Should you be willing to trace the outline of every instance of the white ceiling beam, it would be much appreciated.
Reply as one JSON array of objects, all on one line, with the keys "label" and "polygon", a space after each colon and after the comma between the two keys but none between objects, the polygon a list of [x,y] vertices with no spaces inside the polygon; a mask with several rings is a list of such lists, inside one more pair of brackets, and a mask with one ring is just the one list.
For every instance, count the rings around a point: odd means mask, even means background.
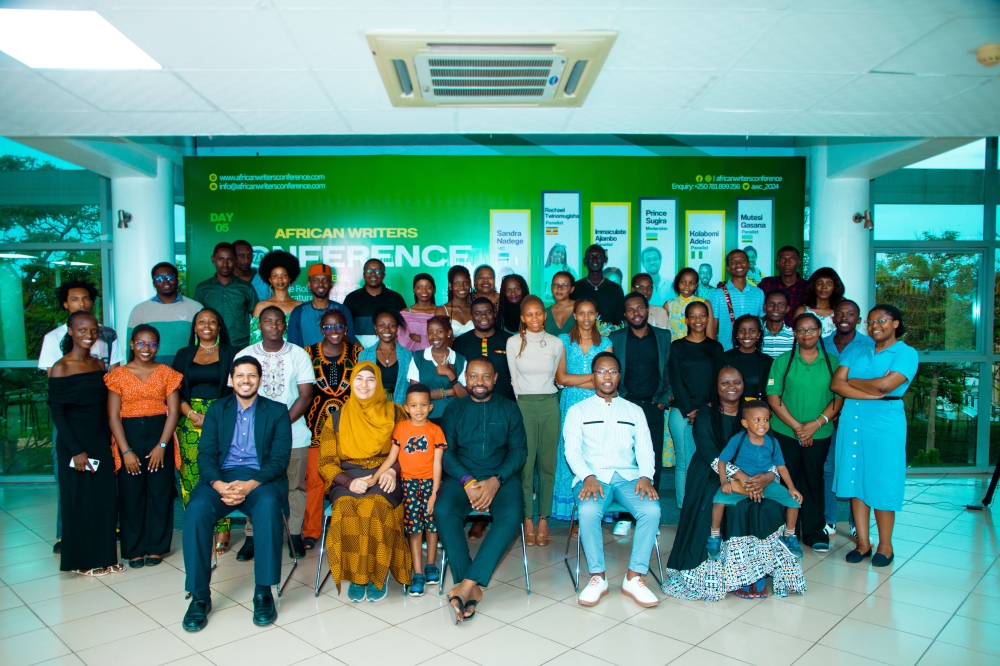
[{"label": "white ceiling beam", "polygon": [[9,137],[18,142],[101,175],[109,178],[130,177],[155,177],[157,172],[157,157],[164,157],[179,165],[183,163],[183,154],[170,147],[152,140],[116,138],[27,137],[15,137]]},{"label": "white ceiling beam", "polygon": [[869,180],[949,151],[977,140],[976,138],[889,139],[841,139],[831,138],[826,140],[828,148],[827,175],[831,178],[864,178]]}]

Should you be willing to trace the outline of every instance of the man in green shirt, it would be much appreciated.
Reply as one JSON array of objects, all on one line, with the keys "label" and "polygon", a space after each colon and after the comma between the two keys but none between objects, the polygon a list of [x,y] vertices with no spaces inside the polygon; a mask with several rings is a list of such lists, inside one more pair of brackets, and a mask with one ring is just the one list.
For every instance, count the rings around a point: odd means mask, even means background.
[{"label": "man in green shirt", "polygon": [[231,243],[221,242],[216,245],[211,259],[216,271],[212,277],[198,284],[195,293],[195,299],[202,304],[219,312],[228,330],[231,345],[239,349],[248,346],[250,335],[250,319],[258,300],[257,292],[251,284],[234,276],[235,258],[235,251]]}]

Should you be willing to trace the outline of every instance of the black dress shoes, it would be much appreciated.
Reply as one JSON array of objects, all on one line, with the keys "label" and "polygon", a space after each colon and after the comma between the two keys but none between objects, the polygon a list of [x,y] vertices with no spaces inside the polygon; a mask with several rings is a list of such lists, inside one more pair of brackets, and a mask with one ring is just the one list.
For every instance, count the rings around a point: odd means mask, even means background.
[{"label": "black dress shoes", "polygon": [[254,609],[253,616],[253,623],[258,626],[266,626],[271,624],[277,619],[277,612],[272,594],[268,591],[267,593],[258,593],[254,595],[253,600]]},{"label": "black dress shoes", "polygon": [[254,544],[253,537],[246,537],[244,542],[237,554],[236,559],[239,561],[251,561],[254,557]]},{"label": "black dress shoes", "polygon": [[301,535],[291,535],[291,544],[295,555],[300,558],[304,558],[306,555],[306,549],[302,539]]},{"label": "black dress shoes", "polygon": [[182,622],[182,626],[185,631],[192,632],[196,632],[201,630],[207,626],[208,622],[208,616],[212,608],[211,599],[201,600],[192,599],[186,612]]}]

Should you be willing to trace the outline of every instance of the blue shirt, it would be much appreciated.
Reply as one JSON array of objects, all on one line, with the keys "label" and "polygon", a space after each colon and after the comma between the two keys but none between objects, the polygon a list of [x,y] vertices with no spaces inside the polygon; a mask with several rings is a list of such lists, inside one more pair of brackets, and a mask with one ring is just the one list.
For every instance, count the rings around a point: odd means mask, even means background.
[{"label": "blue shirt", "polygon": [[732,318],[729,312],[729,308],[723,289],[713,289],[708,297],[713,309],[713,316],[719,320],[719,326],[717,339],[723,346],[724,350],[732,349],[732,327],[734,320],[745,314],[750,314],[759,317],[763,317],[764,293],[761,289],[748,284],[742,292],[738,290],[730,279],[726,284],[733,309]]},{"label": "blue shirt", "polygon": [[881,378],[891,372],[899,372],[907,379],[901,385],[887,395],[900,398],[906,391],[917,373],[919,363],[917,351],[902,341],[898,341],[891,346],[876,353],[874,344],[869,346],[859,345],[852,348],[848,354],[846,348],[841,360],[841,365],[849,368],[848,378],[871,379]]},{"label": "blue shirt", "polygon": [[854,338],[842,351],[838,351],[834,341],[835,332],[823,338],[823,342],[826,350],[831,356],[835,356],[839,359],[848,357],[856,347],[869,348],[874,348],[874,340],[866,335],[856,332]]},{"label": "blue shirt", "polygon": [[[746,474],[752,476],[766,472],[773,466],[782,466],[785,464],[778,441],[769,434],[765,434],[765,442],[761,445],[756,445],[751,442],[748,433],[744,431],[734,435],[719,456],[720,461],[733,464]],[[742,446],[738,445],[743,440]],[[739,447],[739,451],[737,455],[737,447]]]},{"label": "blue shirt", "polygon": [[353,318],[349,310],[342,304],[330,298],[327,308],[318,310],[313,307],[312,301],[308,301],[293,309],[288,321],[287,341],[304,348],[322,341],[324,337],[320,325],[322,315],[329,310],[336,310],[344,314],[347,326],[347,337],[352,343],[356,343]]},{"label": "blue shirt", "polygon": [[237,404],[236,423],[228,454],[222,466],[222,470],[240,467],[246,467],[259,470],[259,465],[257,457],[254,433],[256,397],[253,403],[245,409]]}]

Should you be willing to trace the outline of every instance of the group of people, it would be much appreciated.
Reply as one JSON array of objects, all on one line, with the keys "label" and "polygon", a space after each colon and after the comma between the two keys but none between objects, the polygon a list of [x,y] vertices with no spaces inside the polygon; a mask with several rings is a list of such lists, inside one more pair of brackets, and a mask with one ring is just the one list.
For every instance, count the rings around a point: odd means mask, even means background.
[{"label": "group of people", "polygon": [[[64,282],[57,295],[70,319],[46,337],[39,366],[49,372],[60,501],[62,569],[96,577],[126,570],[115,548],[117,526],[127,567],[156,566],[170,550],[176,475],[183,504],[186,587],[192,598],[182,626],[191,632],[205,628],[211,608],[211,555],[229,550],[230,515],[236,508],[247,517],[246,537],[236,559],[255,561],[254,623],[269,625],[277,614],[270,587],[278,583],[285,530],[297,555],[321,545],[338,589],[346,580],[351,601],[375,603],[385,598],[389,574],[416,595],[444,582],[435,560],[439,534],[455,579],[448,596],[456,623],[472,618],[497,565],[521,529],[528,547],[551,543],[550,519],[577,522],[591,577],[578,602],[595,606],[609,590],[604,570],[602,524],[617,516],[616,534],[635,526],[630,563],[621,591],[644,608],[659,603],[644,582],[660,519],[659,496],[663,466],[673,466],[680,521],[662,589],[681,598],[761,597],[769,575],[776,595],[805,591],[801,544],[825,553],[835,532],[837,498],[851,498],[857,545],[847,559],[883,567],[892,562],[892,515],[901,508],[905,459],[905,419],[900,398],[917,371],[916,353],[904,343],[902,314],[891,305],[878,305],[867,314],[867,336],[859,330],[862,314],[834,270],[822,267],[803,280],[797,248],[780,248],[776,275],[750,285],[748,253],[735,249],[726,257],[727,280],[703,296],[703,275],[692,267],[681,270],[670,284],[647,272],[632,276],[630,293],[604,275],[608,255],[599,244],[586,248],[583,278],[565,270],[549,271],[548,308],[519,275],[505,275],[498,288],[493,268],[451,266],[443,305],[432,275],[414,276],[412,305],[385,285],[386,265],[374,258],[363,265],[363,285],[339,303],[330,298],[334,272],[323,263],[308,266],[309,302],[288,294],[301,269],[297,257],[279,250],[266,255],[255,272],[249,242],[219,243],[211,256],[215,274],[195,287],[193,300],[179,293],[177,267],[163,262],[151,270],[155,297],[135,307],[129,319],[127,360],[116,336],[91,313],[97,290],[83,282]],[[874,555],[867,514],[874,508],[880,537]],[[483,539],[474,558],[468,540]]]}]

